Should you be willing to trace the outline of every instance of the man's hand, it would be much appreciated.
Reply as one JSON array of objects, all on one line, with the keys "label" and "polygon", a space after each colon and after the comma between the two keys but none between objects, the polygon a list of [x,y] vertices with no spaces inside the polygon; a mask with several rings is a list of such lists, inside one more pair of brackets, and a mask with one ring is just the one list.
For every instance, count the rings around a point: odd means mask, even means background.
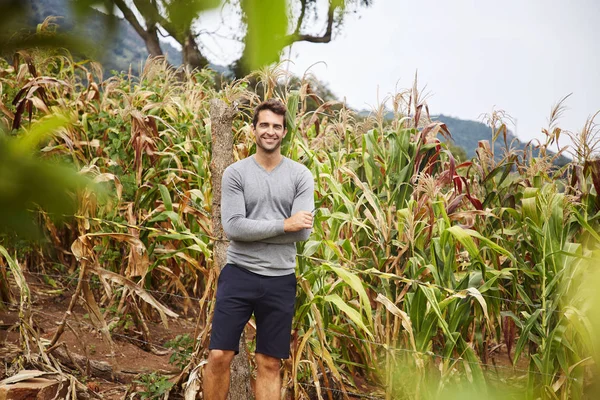
[{"label": "man's hand", "polygon": [[307,211],[300,211],[295,214],[289,218],[284,220],[284,232],[295,232],[299,231],[303,229],[308,229],[312,228],[313,216],[311,212]]}]

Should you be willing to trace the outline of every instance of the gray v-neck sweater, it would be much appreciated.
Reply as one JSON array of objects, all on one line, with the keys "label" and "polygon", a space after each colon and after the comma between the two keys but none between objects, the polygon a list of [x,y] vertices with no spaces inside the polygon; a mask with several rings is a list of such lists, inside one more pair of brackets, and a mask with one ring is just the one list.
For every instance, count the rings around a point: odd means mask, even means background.
[{"label": "gray v-neck sweater", "polygon": [[305,229],[298,232],[284,232],[284,220],[299,211],[312,211],[314,207],[314,181],[311,173],[304,165],[284,157],[278,166],[268,172],[257,163],[253,155],[230,165],[224,172],[222,182],[221,217],[224,230],[230,242],[227,252],[227,262],[235,264],[257,274],[268,276],[281,276],[294,273],[296,250],[295,242],[305,240],[309,237],[311,230]]}]

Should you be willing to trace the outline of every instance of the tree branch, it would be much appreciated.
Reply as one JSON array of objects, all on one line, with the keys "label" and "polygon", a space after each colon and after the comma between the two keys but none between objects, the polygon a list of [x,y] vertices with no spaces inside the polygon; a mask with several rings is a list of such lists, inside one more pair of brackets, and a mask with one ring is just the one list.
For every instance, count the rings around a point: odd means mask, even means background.
[{"label": "tree branch", "polygon": [[[301,41],[305,41],[313,43],[329,43],[332,38],[332,34],[334,18],[335,11],[338,6],[333,5],[331,0],[329,4],[327,26],[325,33],[321,36],[305,34],[299,34],[299,30],[301,26],[302,21],[300,19],[295,33],[286,37],[286,42],[291,44],[292,43]],[[302,0],[303,6],[302,11],[300,17],[302,19],[304,18],[304,14],[306,2]]]},{"label": "tree branch", "polygon": [[194,68],[202,68],[208,64],[208,60],[202,55],[199,49],[191,30],[191,26],[187,26],[181,27],[174,24],[162,15],[159,11],[157,2],[153,0],[132,0],[137,9],[144,18],[148,26],[147,34],[157,36],[158,31],[157,26],[158,25],[165,29],[169,35],[179,43],[182,47],[183,63]]},{"label": "tree branch", "polygon": [[125,19],[128,21],[138,34],[140,36],[143,38],[147,35],[147,31],[142,27],[137,18],[131,9],[125,4],[124,0],[114,0],[114,4],[118,7],[123,14]]},{"label": "tree branch", "polygon": [[161,56],[163,53],[157,34],[157,30],[156,25],[149,16],[142,14],[146,23],[146,28],[142,27],[142,26],[133,12],[127,5],[124,0],[114,0],[114,4],[120,9],[126,19],[142,39],[145,43],[148,53],[152,56]]},{"label": "tree branch", "polygon": [[294,35],[299,36],[300,34],[300,30],[304,20],[307,3],[307,0],[301,0],[302,7],[301,10],[300,16],[299,16],[297,25]]},{"label": "tree branch", "polygon": [[178,31],[172,23],[162,16],[158,10],[157,6],[155,2],[151,2],[147,0],[133,0],[134,3],[139,12],[142,14],[147,21],[154,21],[164,28],[171,37],[176,40],[179,44],[183,46],[185,41],[185,36],[182,32]]}]

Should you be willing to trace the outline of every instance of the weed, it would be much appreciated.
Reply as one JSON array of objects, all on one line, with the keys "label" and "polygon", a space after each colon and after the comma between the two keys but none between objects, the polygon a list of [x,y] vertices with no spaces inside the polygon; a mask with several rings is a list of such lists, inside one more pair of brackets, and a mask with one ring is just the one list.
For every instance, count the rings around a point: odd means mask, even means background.
[{"label": "weed", "polygon": [[169,348],[174,350],[168,362],[180,368],[185,367],[188,363],[192,353],[193,353],[193,341],[188,333],[184,335],[179,335],[174,339],[166,342],[165,347]]},{"label": "weed", "polygon": [[147,374],[142,374],[139,378],[139,380],[132,381],[142,387],[143,391],[138,392],[142,399],[160,399],[171,389],[174,384],[169,381],[167,377],[160,375],[155,372]]}]

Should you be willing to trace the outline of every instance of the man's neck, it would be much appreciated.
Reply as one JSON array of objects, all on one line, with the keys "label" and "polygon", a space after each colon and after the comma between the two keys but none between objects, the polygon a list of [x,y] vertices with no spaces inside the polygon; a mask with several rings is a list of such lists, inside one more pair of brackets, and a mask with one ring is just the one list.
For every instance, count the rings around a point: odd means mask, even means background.
[{"label": "man's neck", "polygon": [[267,153],[258,148],[256,153],[254,157],[257,163],[268,172],[272,171],[276,167],[280,164],[283,158],[280,152]]}]

